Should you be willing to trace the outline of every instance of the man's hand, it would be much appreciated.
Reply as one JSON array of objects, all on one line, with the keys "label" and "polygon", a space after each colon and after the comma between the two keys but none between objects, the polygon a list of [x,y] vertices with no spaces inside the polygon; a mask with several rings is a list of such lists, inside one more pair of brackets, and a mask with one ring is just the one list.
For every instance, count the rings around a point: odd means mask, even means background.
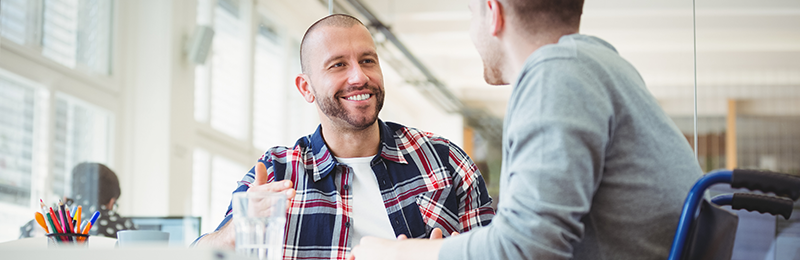
[{"label": "man's hand", "polygon": [[267,183],[268,176],[266,167],[263,163],[259,162],[255,168],[255,180],[250,186],[247,192],[261,192],[265,191],[274,192],[285,192],[287,199],[291,199],[295,196],[296,192],[293,188],[293,183],[289,180],[285,180],[277,182]]},{"label": "man's hand", "polygon": [[[296,192],[293,188],[293,183],[288,180],[270,183],[267,183],[267,171],[266,166],[260,162],[255,166],[255,179],[246,192],[261,192],[265,191],[274,192],[285,192],[287,199],[291,199],[295,196]],[[220,248],[231,249],[235,249],[235,229],[229,220],[223,227],[216,231],[208,234],[199,240],[197,242],[196,246],[202,246]]]}]

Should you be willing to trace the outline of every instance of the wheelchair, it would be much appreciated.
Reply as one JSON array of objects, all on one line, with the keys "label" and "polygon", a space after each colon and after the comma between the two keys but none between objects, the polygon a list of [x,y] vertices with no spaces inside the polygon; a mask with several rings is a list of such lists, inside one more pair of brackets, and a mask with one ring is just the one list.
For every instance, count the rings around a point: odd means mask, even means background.
[{"label": "wheelchair", "polygon": [[[709,260],[729,260],[731,257],[738,221],[737,215],[720,207],[728,205],[735,210],[741,209],[782,216],[788,220],[792,213],[794,202],[800,198],[800,176],[791,175],[774,172],[753,170],[735,169],[714,171],[705,175],[696,182],[690,191],[684,203],[668,259],[673,260],[693,260],[698,259]],[[746,192],[720,195],[707,200],[704,195],[706,190],[711,186],[720,183],[728,183],[733,188],[742,188],[752,191],[759,191],[775,195],[769,195],[755,194]]]}]

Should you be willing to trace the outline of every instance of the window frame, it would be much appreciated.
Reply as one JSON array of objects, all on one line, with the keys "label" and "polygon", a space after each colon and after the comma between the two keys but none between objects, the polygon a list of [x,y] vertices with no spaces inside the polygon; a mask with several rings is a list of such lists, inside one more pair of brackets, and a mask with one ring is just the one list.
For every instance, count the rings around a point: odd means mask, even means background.
[{"label": "window frame", "polygon": [[0,75],[35,88],[36,93],[35,109],[41,109],[39,117],[34,119],[34,127],[39,129],[34,131],[39,138],[34,142],[31,175],[31,194],[30,203],[25,210],[39,211],[39,198],[49,200],[53,197],[62,195],[54,194],[50,188],[52,184],[50,178],[54,172],[53,159],[55,155],[54,147],[56,111],[55,103],[58,95],[64,95],[103,110],[111,117],[108,126],[107,166],[115,168],[121,154],[119,150],[120,126],[124,120],[122,116],[122,104],[123,80],[120,72],[122,56],[120,45],[121,40],[119,17],[120,11],[116,1],[112,2],[110,10],[109,49],[109,74],[91,72],[86,66],[68,67],[42,55],[42,38],[43,0],[30,0],[28,10],[28,23],[37,22],[33,24],[26,24],[26,28],[36,28],[26,32],[25,44],[19,44],[0,36]]}]

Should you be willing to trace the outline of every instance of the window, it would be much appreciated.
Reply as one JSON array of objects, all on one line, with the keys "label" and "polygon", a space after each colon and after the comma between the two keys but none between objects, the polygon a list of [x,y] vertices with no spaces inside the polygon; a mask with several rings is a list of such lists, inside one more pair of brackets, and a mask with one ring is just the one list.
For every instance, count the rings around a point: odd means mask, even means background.
[{"label": "window", "polygon": [[275,145],[292,145],[283,143],[284,139],[287,114],[282,111],[287,110],[286,93],[289,88],[289,83],[285,80],[287,73],[284,65],[286,58],[281,52],[282,46],[274,30],[263,22],[259,24],[258,32],[255,38],[254,72],[253,119],[253,144],[258,150],[265,151]]},{"label": "window", "polygon": [[220,155],[212,155],[207,151],[203,149],[195,149],[193,157],[193,192],[192,196],[193,200],[193,214],[202,217],[202,232],[210,232],[214,230],[224,218],[231,196],[231,192],[237,187],[237,183],[249,169],[249,168],[225,157]]},{"label": "window", "polygon": [[44,153],[36,149],[44,143],[44,139],[41,119],[47,99],[45,92],[28,81],[8,72],[0,69],[0,174],[0,218],[0,241],[16,239],[19,233],[19,227],[31,219],[31,206],[41,192],[35,180],[42,180],[41,170],[45,168],[41,164]]},{"label": "window", "polygon": [[254,11],[253,0],[200,0],[198,4],[197,21],[199,25],[211,26],[215,31],[211,55],[205,65],[197,66],[195,70],[195,97],[194,116],[200,132],[193,152],[192,213],[202,217],[202,233],[211,232],[223,218],[237,183],[267,149],[276,145],[291,146],[296,139],[315,130],[318,123],[316,107],[308,104],[295,92],[290,73],[300,73],[299,57],[290,53],[298,53],[297,49],[289,47],[300,43],[287,41],[279,26],[268,20],[267,15]]},{"label": "window", "polygon": [[245,102],[250,94],[246,79],[248,75],[245,42],[247,38],[245,22],[240,18],[239,1],[227,0],[218,2],[213,12],[213,26],[215,33],[213,41],[210,63],[204,68],[196,68],[196,120],[200,122],[208,122],[213,129],[239,140],[246,140],[248,136],[249,103]]},{"label": "window", "polygon": [[29,10],[34,1],[22,0],[4,0],[0,2],[0,35],[4,38],[16,43],[22,45],[29,41],[29,36],[28,32],[34,31],[34,24],[27,22],[31,16]]},{"label": "window", "polygon": [[2,114],[0,118],[0,169],[3,173],[0,177],[0,201],[14,205],[27,206],[31,198],[31,182],[33,162],[33,148],[35,115],[34,114],[36,98],[35,94],[36,89],[4,77],[0,81],[0,110]]},{"label": "window", "polygon": [[53,159],[50,189],[55,195],[63,194],[68,195],[72,194],[72,168],[79,163],[88,161],[108,164],[110,160],[111,128],[113,124],[113,117],[110,112],[65,94],[58,93],[55,100],[54,137],[52,146],[53,152]]},{"label": "window", "polygon": [[[104,109],[87,103],[75,97],[51,90],[9,72],[0,69],[0,174],[0,234],[0,241],[17,239],[19,235],[19,228],[31,219],[31,214],[39,209],[39,199],[51,202],[71,194],[71,168],[79,162],[91,161],[109,164],[111,156],[111,129],[114,116]],[[54,100],[53,110],[49,109],[50,100]]]},{"label": "window", "polygon": [[113,1],[107,0],[49,0],[39,1],[17,0],[2,0],[0,4],[0,20],[2,24],[2,37],[18,44],[40,51],[43,56],[69,68],[77,68],[83,71],[105,75],[110,74],[111,44],[111,13]]}]

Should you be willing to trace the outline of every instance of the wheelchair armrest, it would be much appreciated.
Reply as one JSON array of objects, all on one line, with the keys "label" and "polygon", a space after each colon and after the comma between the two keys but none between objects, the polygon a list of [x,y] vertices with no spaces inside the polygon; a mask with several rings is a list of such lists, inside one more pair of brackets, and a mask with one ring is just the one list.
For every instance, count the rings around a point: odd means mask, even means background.
[{"label": "wheelchair armrest", "polygon": [[737,210],[742,209],[750,211],[756,211],[762,213],[766,213],[774,215],[780,215],[788,220],[792,214],[793,208],[793,201],[787,198],[747,193],[734,193],[731,202],[731,207]]}]

